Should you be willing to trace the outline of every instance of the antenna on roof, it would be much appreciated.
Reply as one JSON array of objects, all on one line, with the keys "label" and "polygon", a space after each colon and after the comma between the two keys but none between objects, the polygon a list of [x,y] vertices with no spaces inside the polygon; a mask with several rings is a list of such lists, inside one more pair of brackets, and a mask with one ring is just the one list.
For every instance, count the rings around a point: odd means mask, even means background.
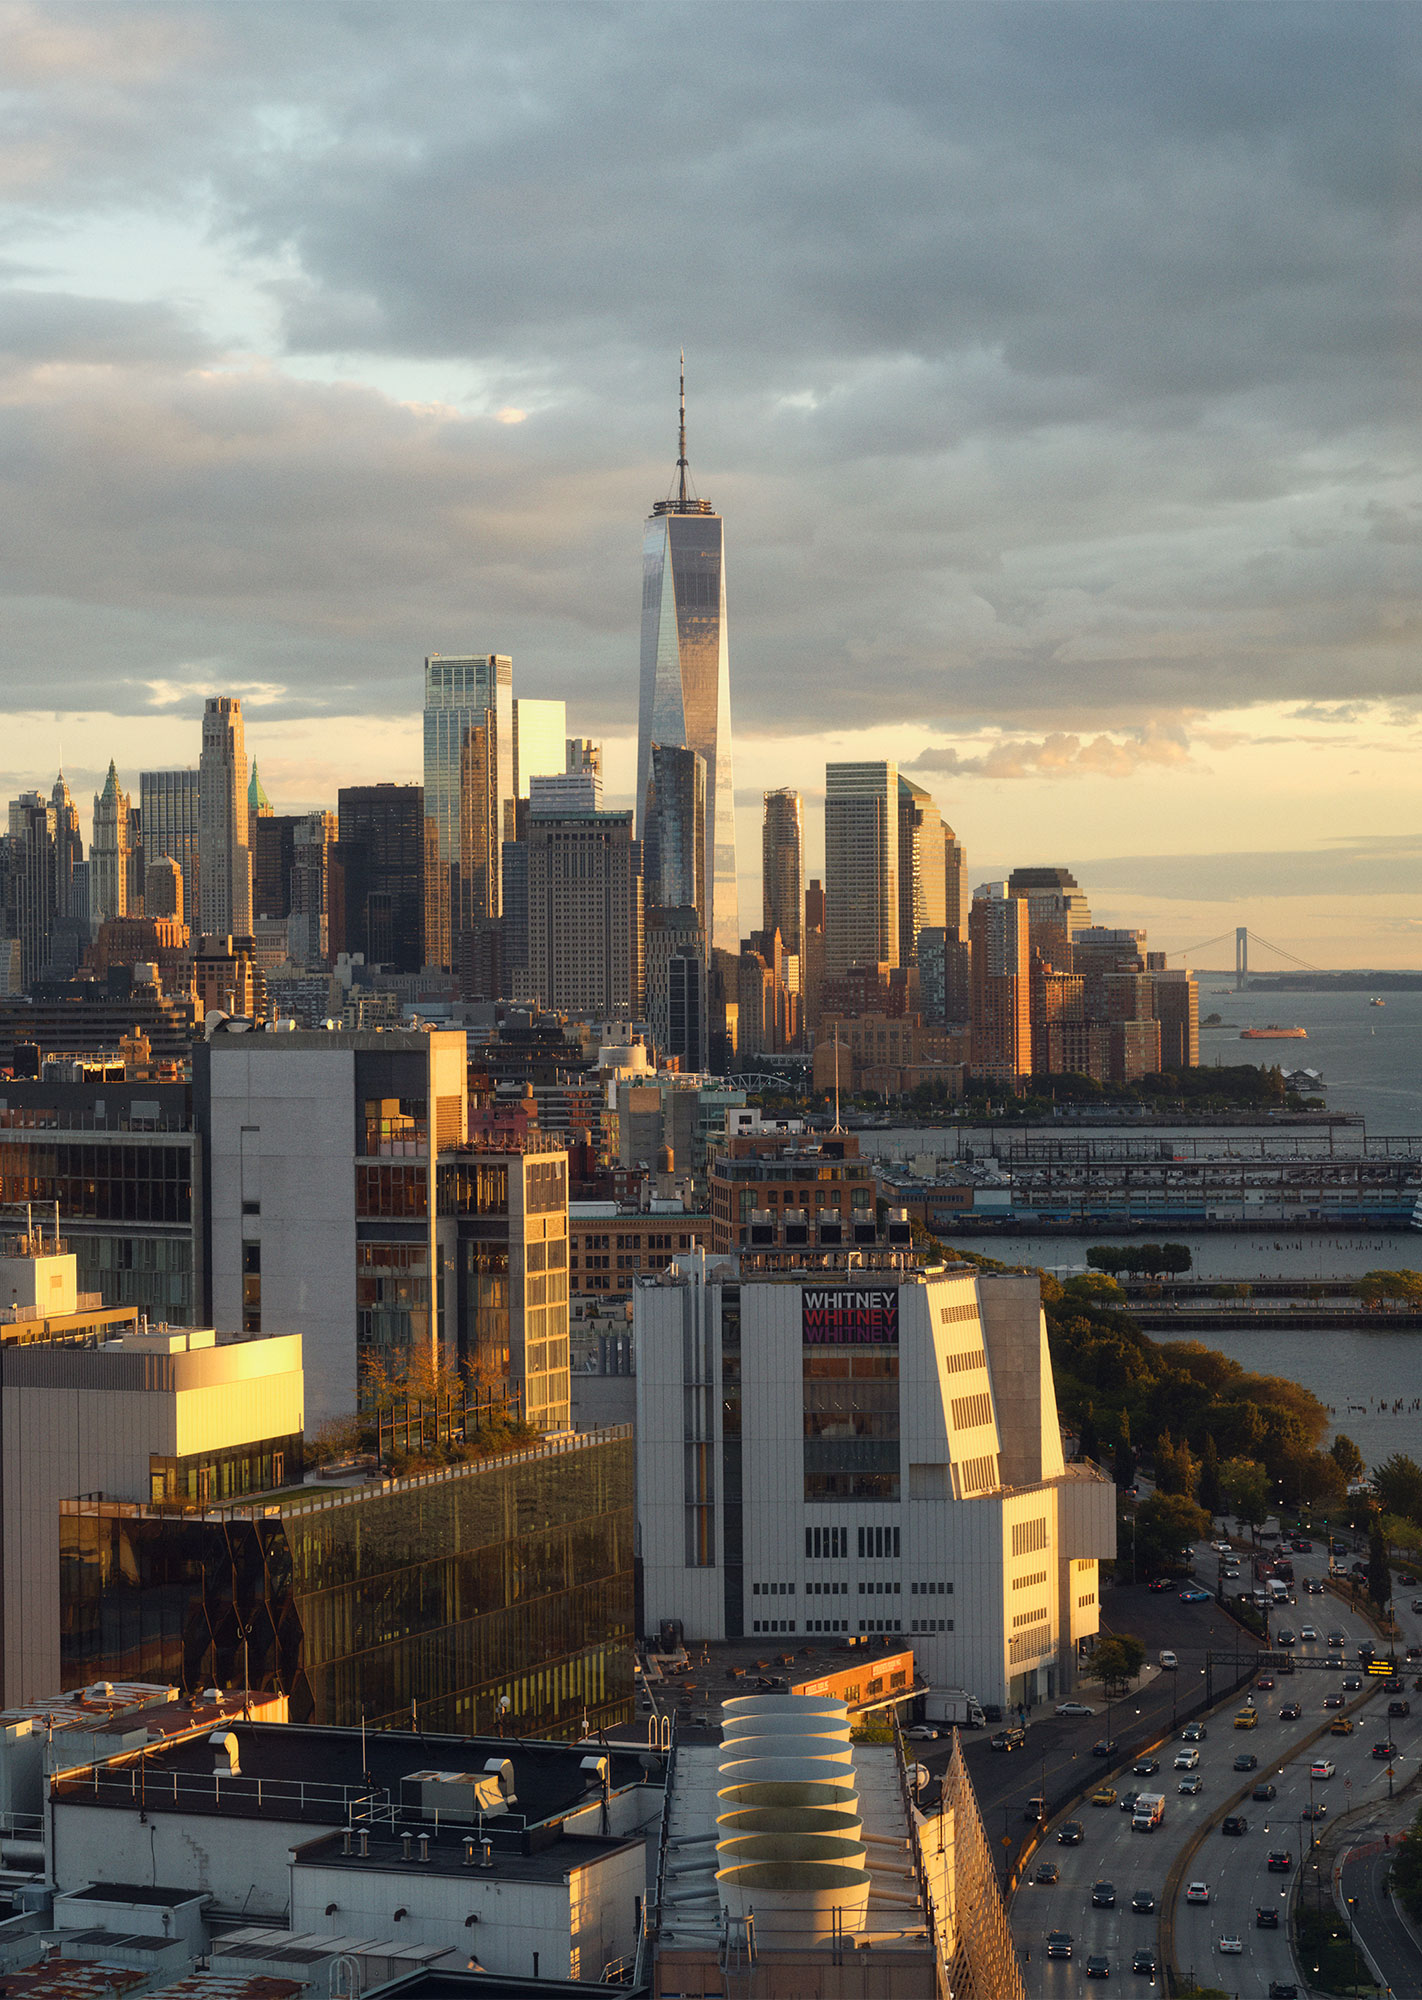
[{"label": "antenna on roof", "polygon": [[678,506],[681,511],[686,511],[688,465],[686,443],[685,361],[683,348],[680,352],[680,374],[679,407]]}]

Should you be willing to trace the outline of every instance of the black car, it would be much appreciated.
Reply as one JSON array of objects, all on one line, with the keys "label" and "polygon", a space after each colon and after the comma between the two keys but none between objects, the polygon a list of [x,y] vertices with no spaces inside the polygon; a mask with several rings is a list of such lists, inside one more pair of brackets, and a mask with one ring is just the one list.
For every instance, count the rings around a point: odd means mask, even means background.
[{"label": "black car", "polygon": [[1025,1728],[1017,1727],[1009,1727],[996,1732],[989,1740],[989,1748],[995,1751],[1009,1752],[1025,1746],[1027,1740]]},{"label": "black car", "polygon": [[1375,1760],[1387,1760],[1393,1758],[1396,1754],[1396,1745],[1389,1740],[1374,1743],[1371,1754]]},{"label": "black car", "polygon": [[1344,1678],[1342,1686],[1345,1693],[1361,1691],[1363,1684],[1362,1678],[1356,1675],[1349,1675]]},{"label": "black car", "polygon": [[1073,1845],[1080,1844],[1084,1837],[1084,1830],[1081,1822],[1070,1820],[1063,1823],[1058,1832],[1057,1837],[1058,1843],[1064,1845]]},{"label": "black car", "polygon": [[1055,1886],[1059,1880],[1059,1871],[1057,1866],[1049,1862],[1044,1862],[1039,1864],[1035,1871],[1034,1882],[1039,1886]]},{"label": "black car", "polygon": [[1096,1757],[1107,1758],[1115,1757],[1119,1748],[1118,1740],[1110,1737],[1099,1740],[1093,1744],[1091,1754]]},{"label": "black car", "polygon": [[1072,1936],[1065,1931],[1055,1930],[1047,1934],[1046,1950],[1048,1959],[1070,1959],[1072,1955]]},{"label": "black car", "polygon": [[1154,1976],[1158,1969],[1156,1954],[1148,1949],[1135,1951],[1132,1961],[1132,1970],[1134,1974]]},{"label": "black car", "polygon": [[1292,1871],[1293,1863],[1292,1852],[1285,1850],[1271,1850],[1267,1857],[1267,1871],[1273,1873],[1287,1873]]},{"label": "black car", "polygon": [[1344,1697],[1340,1694],[1335,1693],[1325,1696],[1322,1706],[1326,1710],[1333,1710],[1342,1709],[1345,1705]]},{"label": "black car", "polygon": [[1258,1768],[1258,1757],[1252,1752],[1243,1752],[1235,1757],[1233,1765],[1234,1770],[1240,1772],[1249,1772]]},{"label": "black car", "polygon": [[1113,1883],[1099,1879],[1093,1885],[1091,1899],[1093,1908],[1114,1908],[1116,1900],[1116,1893]]},{"label": "black car", "polygon": [[1253,1801],[1271,1802],[1276,1796],[1276,1786],[1271,1782],[1266,1780],[1255,1785],[1252,1792]]},{"label": "black car", "polygon": [[1132,1897],[1131,1909],[1136,1913],[1149,1914],[1154,1912],[1156,1908],[1156,1900],[1152,1891],[1138,1890]]},{"label": "black car", "polygon": [[1105,1954],[1094,1954],[1088,1957],[1085,1966],[1085,1973],[1087,1978],[1110,1978],[1110,1960]]},{"label": "black car", "polygon": [[1045,1801],[1039,1794],[1028,1799],[1023,1812],[1024,1819],[1030,1823],[1039,1824],[1046,1819]]},{"label": "black car", "polygon": [[1298,2000],[1298,1989],[1296,1983],[1286,1980],[1271,1980],[1268,1991],[1269,2000]]},{"label": "black car", "polygon": [[1153,1757],[1145,1757],[1133,1765],[1132,1770],[1135,1775],[1144,1776],[1155,1775],[1161,1768],[1159,1760]]},{"label": "black car", "polygon": [[1327,1814],[1328,1808],[1326,1803],[1319,1801],[1305,1806],[1301,1809],[1300,1818],[1306,1821],[1315,1821],[1322,1820]]},{"label": "black car", "polygon": [[1288,1702],[1280,1706],[1278,1719],[1288,1721],[1300,1719],[1302,1711],[1299,1702]]},{"label": "black car", "polygon": [[1248,1820],[1241,1815],[1229,1815],[1224,1818],[1221,1825],[1221,1831],[1223,1835],[1235,1837],[1244,1836],[1248,1831]]},{"label": "black car", "polygon": [[1261,1929],[1278,1929],[1280,1920],[1278,1910],[1273,1908],[1260,1907],[1256,1909],[1255,1927]]},{"label": "black car", "polygon": [[1389,1718],[1404,1717],[1410,1717],[1410,1703],[1405,1699],[1394,1699],[1389,1701],[1387,1712]]}]

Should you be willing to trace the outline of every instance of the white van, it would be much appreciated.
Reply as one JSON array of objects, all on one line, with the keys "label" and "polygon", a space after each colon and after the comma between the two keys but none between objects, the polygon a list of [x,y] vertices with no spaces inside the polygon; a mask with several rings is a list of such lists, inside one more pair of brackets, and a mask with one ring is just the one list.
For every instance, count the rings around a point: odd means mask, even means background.
[{"label": "white van", "polygon": [[1178,1670],[1178,1658],[1174,1651],[1166,1649],[1161,1651],[1158,1656],[1159,1667],[1163,1670]]}]

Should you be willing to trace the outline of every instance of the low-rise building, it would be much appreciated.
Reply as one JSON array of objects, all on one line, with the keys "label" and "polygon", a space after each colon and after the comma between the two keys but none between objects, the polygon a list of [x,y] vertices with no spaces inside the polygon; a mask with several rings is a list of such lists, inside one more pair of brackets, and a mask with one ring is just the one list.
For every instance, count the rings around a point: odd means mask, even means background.
[{"label": "low-rise building", "polygon": [[653,1203],[650,1209],[628,1209],[614,1202],[582,1202],[569,1205],[569,1287],[572,1300],[610,1302],[630,1298],[638,1275],[666,1269],[676,1254],[711,1242],[712,1218],[708,1213],[690,1214],[678,1203]]},{"label": "low-rise building", "polygon": [[746,1247],[752,1212],[798,1210],[812,1222],[831,1215],[847,1228],[867,1211],[871,1224],[877,1195],[872,1163],[860,1158],[858,1137],[844,1132],[814,1134],[753,1129],[728,1134],[721,1150],[713,1154],[708,1171],[713,1250],[720,1254]]},{"label": "low-rise building", "polygon": [[1065,1465],[1037,1281],[1026,1275],[981,1276],[965,1265],[914,1268],[907,1253],[884,1244],[830,1252],[785,1242],[795,1223],[759,1224],[775,1248],[730,1260],[692,1253],[636,1287],[638,1514],[646,1629],[678,1620],[687,1642],[744,1635],[904,1633],[929,1682],[1004,1704],[1055,1698],[1072,1685],[1079,1644],[1098,1630],[1098,1561],[1115,1553],[1114,1489],[1092,1469]]}]

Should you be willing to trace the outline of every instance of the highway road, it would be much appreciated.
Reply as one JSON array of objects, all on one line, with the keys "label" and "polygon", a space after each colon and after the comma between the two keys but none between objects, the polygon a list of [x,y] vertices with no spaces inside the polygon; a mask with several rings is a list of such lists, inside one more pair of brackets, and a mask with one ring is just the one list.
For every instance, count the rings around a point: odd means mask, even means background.
[{"label": "highway road", "polygon": [[[1356,1729],[1349,1737],[1308,1740],[1338,1712],[1323,1710],[1324,1696],[1341,1692],[1343,1672],[1302,1667],[1307,1658],[1337,1659],[1357,1673],[1356,1645],[1373,1634],[1333,1596],[1305,1596],[1302,1578],[1327,1568],[1323,1551],[1294,1558],[1300,1594],[1276,1623],[1318,1628],[1320,1641],[1294,1647],[1301,1669],[1254,1695],[1260,1721],[1252,1731],[1232,1728],[1244,1695],[1208,1720],[1198,1768],[1202,1790],[1182,1796],[1173,1757],[1186,1748],[1175,1732],[1157,1753],[1164,1768],[1157,1774],[1111,1776],[1113,1787],[1164,1791],[1166,1818],[1153,1833],[1136,1833],[1118,1805],[1070,1809],[1085,1831],[1081,1845],[1060,1845],[1054,1821],[1011,1905],[1012,1924],[1029,1993],[1059,2000],[1099,1990],[1086,1976],[1087,1956],[1100,1953],[1133,1991],[1164,1990],[1163,1972],[1132,1974],[1132,1956],[1140,1949],[1160,1955],[1160,1906],[1172,1864],[1193,1834],[1203,1837],[1185,1872],[1175,1913],[1176,1952],[1181,1969],[1248,1999],[1266,2000],[1270,1979],[1294,1980],[1285,1903],[1304,1853],[1311,1826],[1300,1817],[1311,1803],[1325,1804],[1332,1818],[1387,1792],[1386,1764],[1371,1759],[1372,1744],[1386,1736],[1387,1693],[1373,1685],[1347,1697]],[[1418,1715],[1391,1725],[1399,1777],[1411,1775],[1422,1744],[1422,1697],[1415,1697]],[[1226,1836],[1213,1824],[1242,1787],[1247,1796],[1235,1809],[1248,1823],[1243,1836]],[[1045,1959],[1046,1935],[1053,1928],[1071,1933],[1074,1953],[1069,1961]],[[1184,1885],[1195,1878],[1210,1884],[1210,1904],[1185,1906]],[[1061,1880],[1053,1887],[1030,1882],[1039,1861],[1057,1865]],[[1321,1755],[1334,1759],[1336,1776],[1310,1781],[1310,1764]],[[1266,1857],[1272,1848],[1292,1855],[1288,1874],[1270,1874]],[[1114,1905],[1093,1907],[1092,1886],[1102,1880],[1114,1885]],[[1276,1786],[1275,1800],[1255,1802],[1247,1794],[1258,1781]],[[1349,1635],[1346,1657],[1323,1643],[1333,1629]],[[1256,1928],[1260,1908],[1279,1910],[1278,1930]],[[1235,1772],[1233,1759],[1246,1753],[1258,1757],[1258,1771]],[[1136,1892],[1147,1891],[1156,1907],[1139,1913],[1131,1908]],[[1298,1720],[1281,1720],[1279,1709],[1296,1700],[1303,1709]],[[1221,1936],[1240,1938],[1239,1955],[1220,1953]],[[1197,1571],[1207,1576],[1208,1552],[1197,1551]],[[1414,1987],[1422,1987],[1422,1965],[1414,1964]],[[1404,1627],[1416,1628],[1420,1621],[1403,1612]]]},{"label": "highway road", "polygon": [[[1390,1992],[1400,1997],[1417,1993],[1419,1982],[1419,1952],[1414,1936],[1395,1909],[1385,1883],[1393,1852],[1379,1834],[1372,1834],[1344,1853],[1341,1886],[1352,1908],[1355,1931],[1376,1972],[1380,1973]],[[1405,1822],[1399,1817],[1398,1832],[1415,1816],[1409,1809]]]}]

